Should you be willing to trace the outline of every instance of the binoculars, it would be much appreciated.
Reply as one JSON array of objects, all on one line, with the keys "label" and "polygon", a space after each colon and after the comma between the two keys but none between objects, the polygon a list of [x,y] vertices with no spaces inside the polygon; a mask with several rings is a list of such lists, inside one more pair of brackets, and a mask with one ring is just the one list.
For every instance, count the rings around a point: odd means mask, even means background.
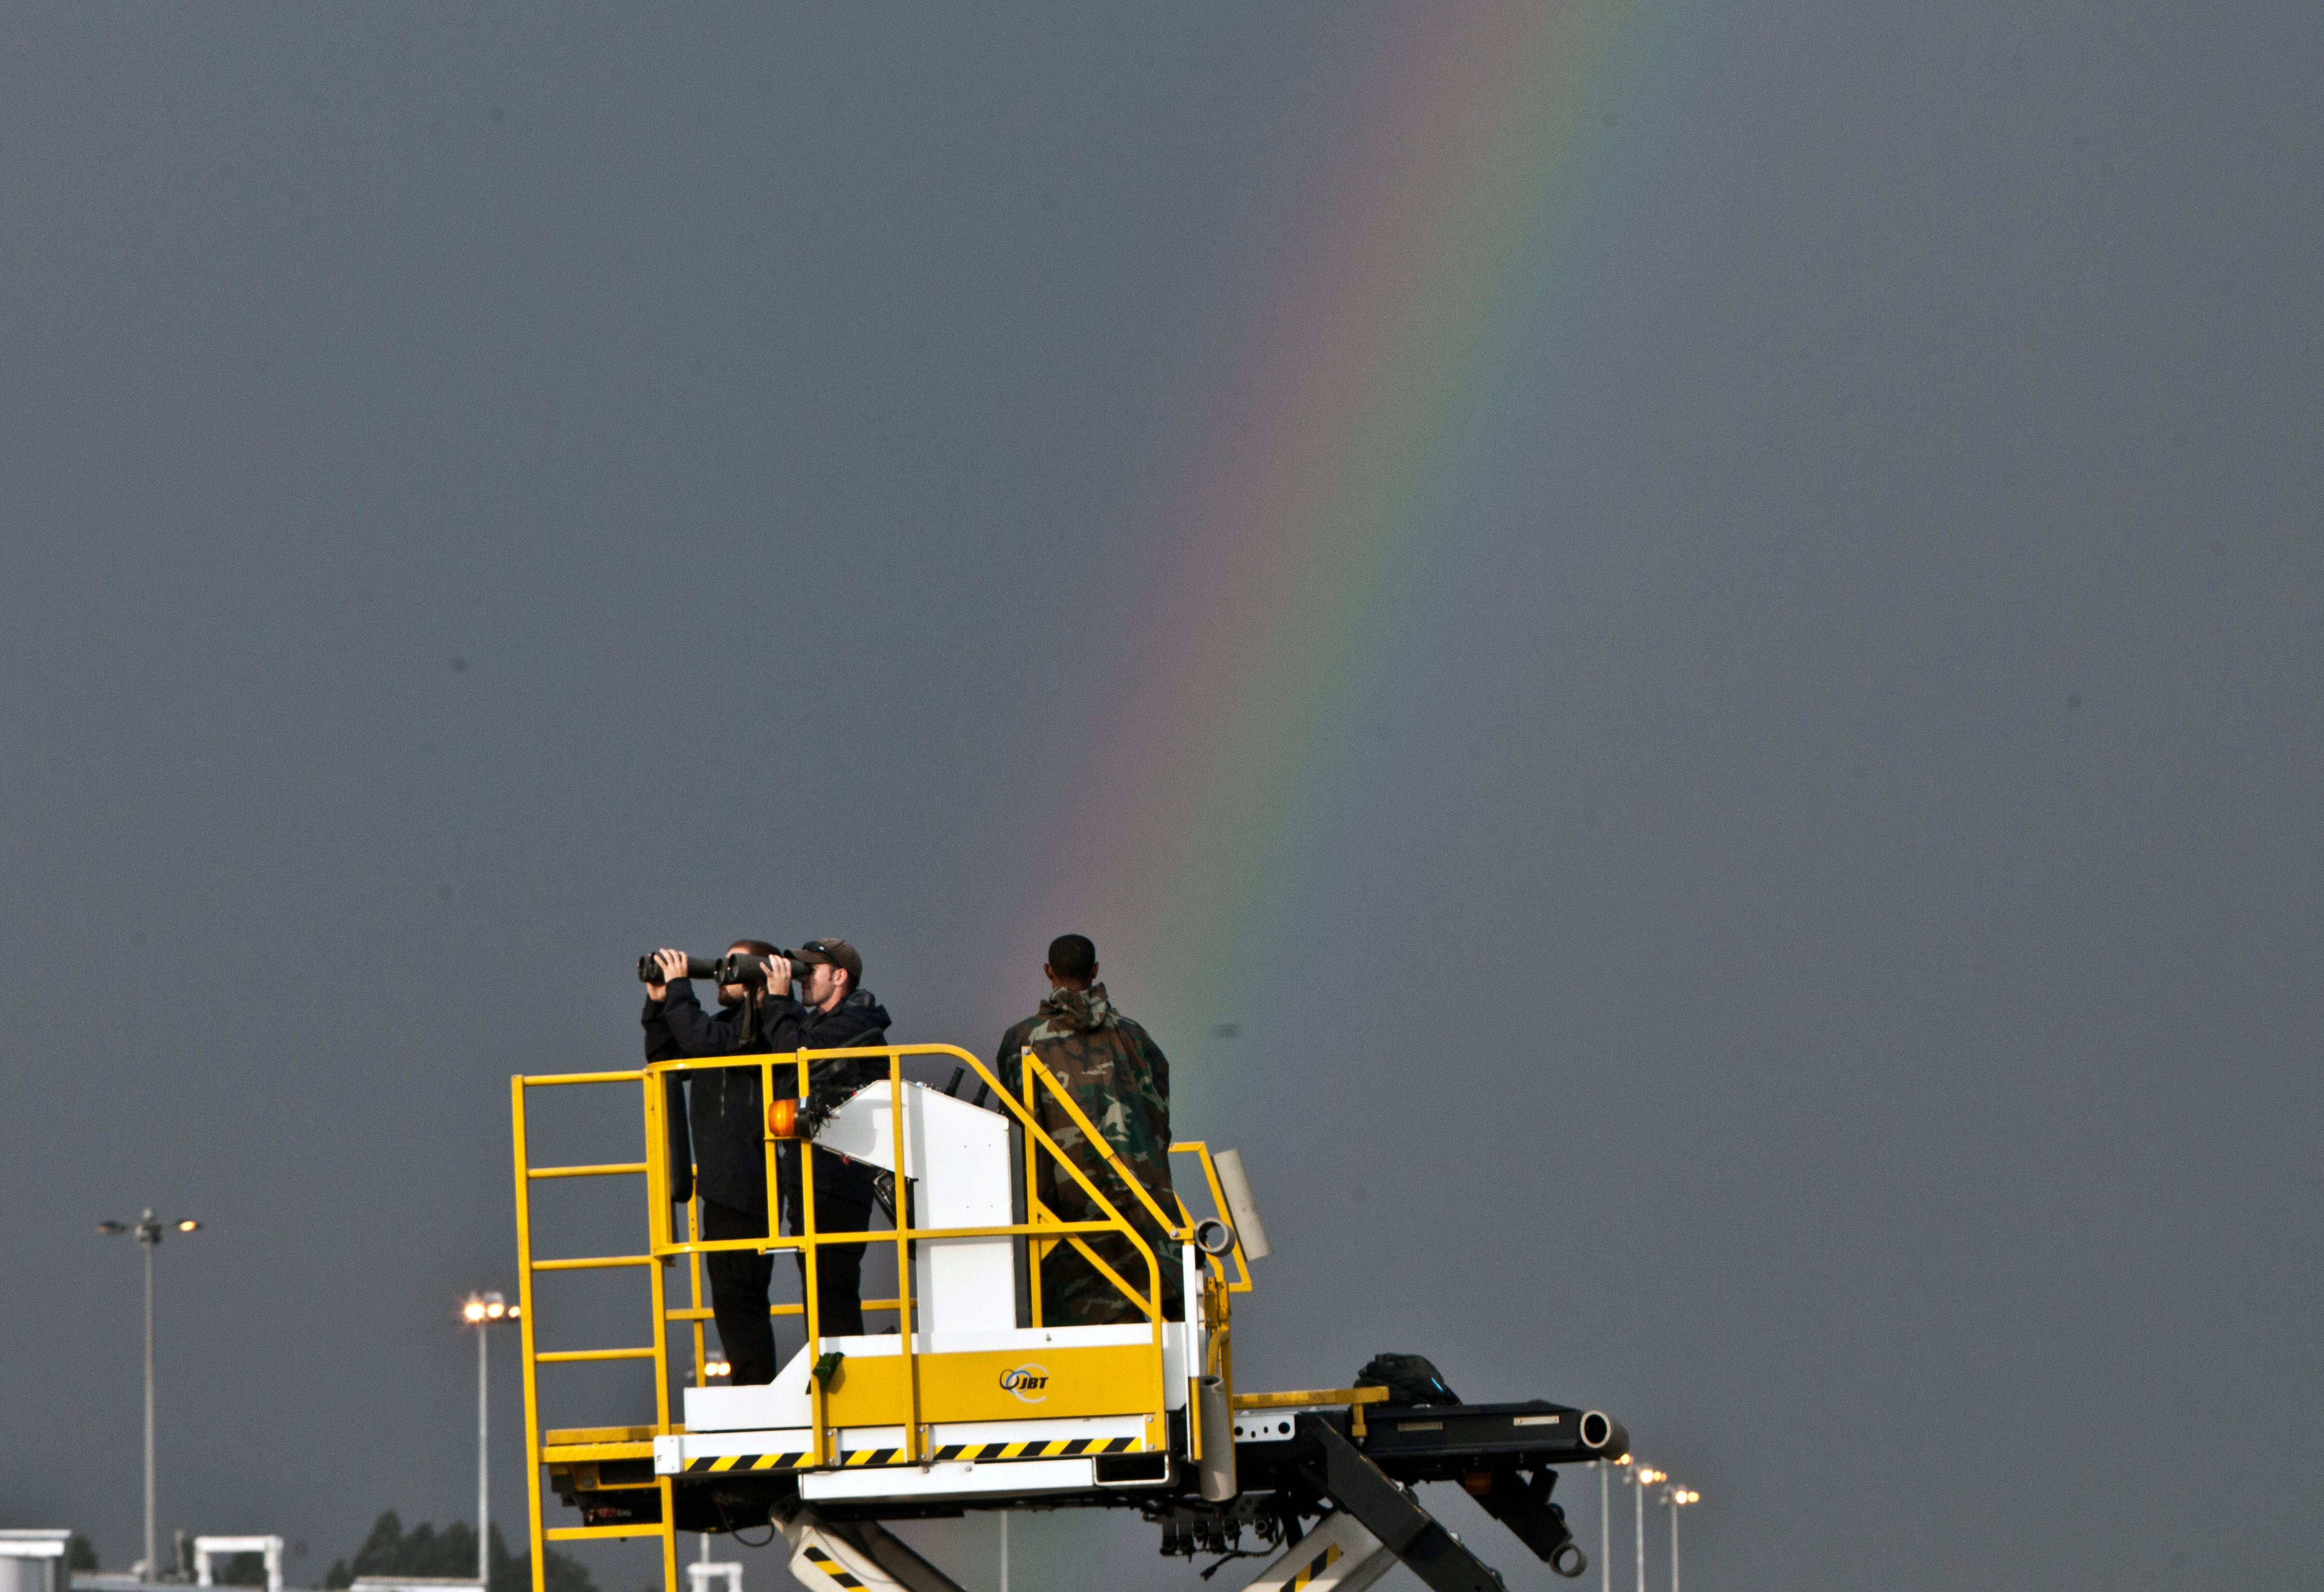
[{"label": "binoculars", "polygon": [[[733,952],[714,960],[687,955],[684,978],[710,980],[720,985],[734,984],[753,989],[765,987],[770,960],[750,952]],[[638,977],[642,983],[660,982],[662,975],[653,952],[638,957]],[[794,952],[779,951],[777,954],[798,964],[798,959]]]}]

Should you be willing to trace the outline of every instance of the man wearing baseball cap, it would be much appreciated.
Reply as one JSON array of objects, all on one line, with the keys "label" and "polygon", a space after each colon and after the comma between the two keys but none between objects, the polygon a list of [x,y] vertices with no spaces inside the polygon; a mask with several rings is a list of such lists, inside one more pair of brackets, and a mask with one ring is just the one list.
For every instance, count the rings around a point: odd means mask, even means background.
[{"label": "man wearing baseball cap", "polygon": [[[770,993],[760,1013],[767,1049],[777,1053],[884,1045],[890,1015],[861,984],[863,966],[860,953],[845,940],[825,937],[803,942],[794,959],[772,958],[768,981]],[[816,1146],[814,1153],[815,1225],[818,1233],[867,1231],[873,1198],[872,1169]],[[819,1325],[825,1337],[859,1335],[864,1330],[860,1302],[860,1273],[864,1244],[818,1246],[817,1283]],[[856,1090],[887,1073],[877,1059],[829,1058],[810,1063],[808,1109],[834,1107]],[[779,1164],[781,1211],[789,1235],[803,1231],[800,1165],[794,1147],[786,1145]],[[776,1070],[776,1098],[797,1094],[796,1073]],[[800,991],[795,998],[788,990],[795,980]],[[798,1260],[804,1289],[804,1256]]]}]

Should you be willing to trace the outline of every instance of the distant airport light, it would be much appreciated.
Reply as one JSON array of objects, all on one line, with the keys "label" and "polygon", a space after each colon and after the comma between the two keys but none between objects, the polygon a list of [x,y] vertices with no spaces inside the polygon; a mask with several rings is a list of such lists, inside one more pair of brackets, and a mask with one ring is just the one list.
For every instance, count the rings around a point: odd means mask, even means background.
[{"label": "distant airport light", "polygon": [[471,1325],[517,1318],[519,1310],[507,1304],[503,1294],[497,1291],[487,1291],[481,1293],[470,1295],[462,1307],[461,1315]]}]

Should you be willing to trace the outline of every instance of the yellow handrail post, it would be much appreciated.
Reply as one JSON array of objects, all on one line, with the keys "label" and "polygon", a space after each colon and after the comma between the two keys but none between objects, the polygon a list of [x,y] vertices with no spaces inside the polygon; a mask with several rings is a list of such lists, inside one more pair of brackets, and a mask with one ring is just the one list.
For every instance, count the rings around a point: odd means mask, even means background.
[{"label": "yellow handrail post", "polygon": [[515,1167],[515,1209],[518,1241],[520,1327],[526,1429],[526,1467],[528,1488],[530,1570],[533,1592],[545,1592],[545,1543],[543,1533],[535,1333],[536,1312],[532,1291],[532,1258],[530,1231],[530,1185],[524,1078],[520,1074],[512,1078],[512,1129]]},{"label": "yellow handrail post", "polygon": [[[819,1275],[812,1139],[803,1136],[794,1141],[801,1190],[798,1212],[804,1311],[803,1323],[809,1363],[813,1449],[817,1465],[829,1464],[835,1456],[828,1427],[825,1379],[814,1372],[820,1357]],[[794,1054],[798,1099],[802,1115],[807,1107],[811,1088],[810,1064],[803,1054]],[[770,1233],[775,1226],[770,1207]]]},{"label": "yellow handrail post", "polygon": [[[691,1315],[696,1386],[706,1386],[706,1339],[705,1325],[699,1313]],[[689,1251],[688,1258],[690,1290],[690,1311],[698,1312],[702,1310],[703,1258],[699,1251]],[[690,1245],[700,1241],[698,1201],[689,1198],[687,1209],[687,1240]]]},{"label": "yellow handrail post", "polygon": [[[1035,1237],[1027,1244],[1030,1325],[1038,1329],[1045,1324],[1042,1298],[1042,1266],[1053,1245]],[[1033,1133],[1028,1132],[1025,1138],[1025,1186],[1028,1198],[1028,1219],[1038,1225],[1047,1211],[1035,1191],[1038,1148]],[[1024,1096],[1024,1112],[1029,1122],[1034,1099],[1034,1081],[1023,1063],[1032,1059],[1029,1048],[1020,1049],[1020,1081]]]},{"label": "yellow handrail post", "polygon": [[662,1097],[666,1090],[663,1081],[648,1072],[641,1080],[646,1134],[646,1158],[642,1164],[648,1186],[649,1248],[657,1252],[669,1247],[670,1233],[669,1216],[667,1150],[668,1141]]},{"label": "yellow handrail post", "polygon": [[657,1478],[662,1523],[661,1539],[663,1569],[665,1577],[665,1592],[681,1592],[678,1556],[677,1530],[675,1523],[674,1482],[670,1475],[660,1475]]},{"label": "yellow handrail post", "polygon": [[891,1113],[892,1172],[899,1342],[906,1394],[906,1419],[902,1449],[905,1462],[917,1462],[920,1457],[918,1370],[914,1354],[909,1246],[909,1203],[908,1195],[907,1153],[901,1092],[900,1053],[890,1056]]},{"label": "yellow handrail post", "polygon": [[[669,1218],[666,1169],[668,1137],[662,1119],[663,1081],[649,1072],[643,1079],[649,1198],[654,1207],[650,1220],[650,1247],[657,1251],[669,1247]],[[649,1268],[656,1413],[655,1435],[670,1435],[670,1381],[668,1364],[667,1269],[657,1256]],[[666,1592],[678,1592],[674,1496],[670,1477],[657,1477]]]}]

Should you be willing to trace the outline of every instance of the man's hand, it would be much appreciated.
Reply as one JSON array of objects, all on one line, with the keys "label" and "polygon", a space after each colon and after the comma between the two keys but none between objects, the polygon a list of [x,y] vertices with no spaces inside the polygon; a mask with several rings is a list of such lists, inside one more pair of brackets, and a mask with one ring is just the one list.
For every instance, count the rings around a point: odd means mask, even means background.
[{"label": "man's hand", "polygon": [[791,962],[785,958],[778,956],[767,959],[767,989],[771,996],[788,995],[793,977]]},{"label": "man's hand", "polygon": [[668,982],[685,980],[687,958],[684,952],[665,947],[656,952],[653,961],[664,977],[660,981],[647,983],[649,999],[659,1001],[666,998]]}]

